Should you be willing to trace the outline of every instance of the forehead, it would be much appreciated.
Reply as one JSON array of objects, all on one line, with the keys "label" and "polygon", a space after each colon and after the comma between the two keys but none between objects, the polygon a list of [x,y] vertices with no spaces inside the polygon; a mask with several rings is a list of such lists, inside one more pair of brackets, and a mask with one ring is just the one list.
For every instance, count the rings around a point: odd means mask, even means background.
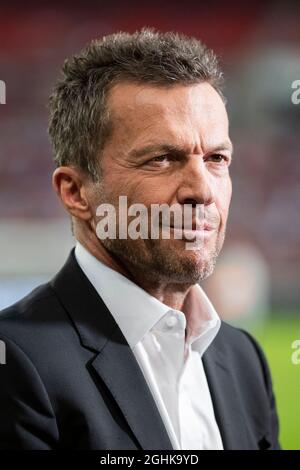
[{"label": "forehead", "polygon": [[119,137],[130,146],[138,143],[168,138],[181,143],[185,141],[188,145],[189,141],[204,146],[218,145],[219,141],[228,138],[228,120],[225,106],[219,94],[209,83],[203,83],[192,85],[178,85],[166,87],[128,83],[119,83],[111,89],[108,98],[108,106],[112,116],[114,139]]}]

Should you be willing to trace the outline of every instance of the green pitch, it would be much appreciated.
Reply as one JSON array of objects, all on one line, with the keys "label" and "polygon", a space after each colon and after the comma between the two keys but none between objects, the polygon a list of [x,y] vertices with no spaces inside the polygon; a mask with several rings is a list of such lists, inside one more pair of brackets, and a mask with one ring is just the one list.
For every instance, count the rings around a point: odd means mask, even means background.
[{"label": "green pitch", "polygon": [[273,380],[273,384],[276,396],[280,422],[280,440],[282,448],[286,450],[291,449],[300,449],[300,364],[296,365],[292,363],[291,356],[294,351],[291,346],[292,342],[297,339],[300,340],[300,313],[292,315],[283,312],[273,316],[274,319],[267,321],[262,328],[252,331],[252,334],[257,338],[264,350],[270,365]]}]

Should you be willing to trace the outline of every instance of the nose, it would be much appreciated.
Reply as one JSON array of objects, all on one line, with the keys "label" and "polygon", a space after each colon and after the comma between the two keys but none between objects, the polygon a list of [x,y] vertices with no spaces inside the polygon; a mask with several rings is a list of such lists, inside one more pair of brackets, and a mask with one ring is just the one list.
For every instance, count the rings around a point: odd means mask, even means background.
[{"label": "nose", "polygon": [[198,204],[202,204],[206,206],[211,204],[215,201],[213,187],[213,182],[210,174],[206,168],[203,159],[199,156],[193,156],[182,172],[180,185],[177,192],[177,199],[180,204],[190,204],[194,207]]}]

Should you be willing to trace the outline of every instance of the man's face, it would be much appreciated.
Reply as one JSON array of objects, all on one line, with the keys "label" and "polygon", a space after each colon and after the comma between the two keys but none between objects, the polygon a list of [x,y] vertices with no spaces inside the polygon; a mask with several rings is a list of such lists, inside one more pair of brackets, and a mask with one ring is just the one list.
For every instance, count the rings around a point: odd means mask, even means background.
[{"label": "man's face", "polygon": [[100,184],[93,185],[92,196],[94,212],[99,203],[112,203],[117,209],[120,195],[127,196],[128,207],[135,203],[143,203],[150,210],[151,204],[177,204],[183,208],[184,204],[201,204],[204,211],[204,219],[215,228],[205,235],[200,249],[190,250],[186,249],[186,239],[175,239],[171,232],[170,239],[118,239],[99,240],[113,256],[119,260],[129,271],[159,282],[166,281],[177,283],[196,283],[210,275],[223,244],[232,189],[228,168],[231,160],[231,144],[228,134],[228,120],[226,110],[222,100],[212,86],[207,83],[186,86],[160,87],[127,83],[122,83],[114,86],[109,94],[108,105],[112,115],[113,129],[101,156],[102,179]]}]

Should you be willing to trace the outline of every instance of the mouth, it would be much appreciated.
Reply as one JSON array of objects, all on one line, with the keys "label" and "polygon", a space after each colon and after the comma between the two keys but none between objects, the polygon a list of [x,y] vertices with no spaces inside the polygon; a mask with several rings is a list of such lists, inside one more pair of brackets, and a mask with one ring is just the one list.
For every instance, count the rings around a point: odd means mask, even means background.
[{"label": "mouth", "polygon": [[[192,223],[191,227],[186,227],[182,225],[170,224],[170,228],[173,229],[185,231],[185,230],[192,231],[211,231],[215,230],[216,227],[206,221],[201,221],[201,222],[193,220]],[[167,225],[163,227],[168,227]]]},{"label": "mouth", "polygon": [[198,240],[204,240],[211,236],[216,229],[216,227],[212,225],[207,222],[202,222],[201,224],[197,222],[193,222],[191,228],[186,228],[181,225],[162,225],[162,230],[167,230],[168,228],[176,239],[186,239],[191,240],[197,237]]}]

